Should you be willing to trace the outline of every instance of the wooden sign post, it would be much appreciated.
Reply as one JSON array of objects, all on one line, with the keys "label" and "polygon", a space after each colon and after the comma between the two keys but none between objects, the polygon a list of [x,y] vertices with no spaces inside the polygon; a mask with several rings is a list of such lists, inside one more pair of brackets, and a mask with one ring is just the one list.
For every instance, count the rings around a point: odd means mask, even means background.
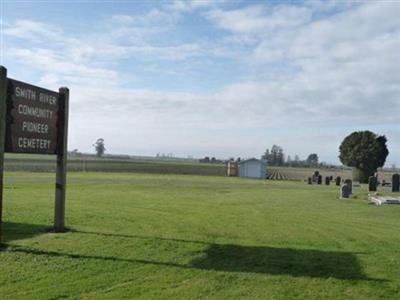
[{"label": "wooden sign post", "polygon": [[67,155],[68,127],[69,93],[68,88],[60,88],[59,91],[59,120],[58,127],[59,129],[57,142],[57,157],[56,180],[55,203],[54,224],[54,228],[56,232],[63,232],[65,229],[64,225],[65,211],[66,182]]},{"label": "wooden sign post", "polygon": [[58,93],[50,90],[35,86],[13,79],[7,78],[7,70],[0,66],[0,186],[0,245],[2,242],[1,220],[2,206],[3,176],[4,153],[50,154],[57,155],[56,187],[55,200],[54,229],[57,232],[62,232],[66,229],[64,225],[65,207],[66,179],[67,148],[68,128],[68,114],[69,92],[68,88],[60,88]]},{"label": "wooden sign post", "polygon": [[7,88],[7,71],[5,67],[0,66],[0,249],[3,243],[2,236],[2,226],[3,204],[3,183],[4,161],[5,137],[6,112]]}]

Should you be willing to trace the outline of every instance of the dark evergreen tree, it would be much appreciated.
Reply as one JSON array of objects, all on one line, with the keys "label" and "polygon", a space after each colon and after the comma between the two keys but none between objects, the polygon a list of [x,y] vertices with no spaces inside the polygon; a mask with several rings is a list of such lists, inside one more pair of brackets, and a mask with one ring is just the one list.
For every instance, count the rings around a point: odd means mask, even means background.
[{"label": "dark evergreen tree", "polygon": [[318,155],[315,153],[313,153],[309,155],[306,161],[307,165],[312,167],[317,166],[318,166],[319,160]]},{"label": "dark evergreen tree", "polygon": [[340,152],[339,158],[343,164],[354,168],[353,171],[353,180],[357,180],[363,183],[367,183],[369,176],[373,176],[379,167],[383,166],[389,153],[388,149],[386,144],[387,140],[385,136],[380,136],[370,131],[357,131],[359,132],[354,132],[345,138],[339,148]]}]

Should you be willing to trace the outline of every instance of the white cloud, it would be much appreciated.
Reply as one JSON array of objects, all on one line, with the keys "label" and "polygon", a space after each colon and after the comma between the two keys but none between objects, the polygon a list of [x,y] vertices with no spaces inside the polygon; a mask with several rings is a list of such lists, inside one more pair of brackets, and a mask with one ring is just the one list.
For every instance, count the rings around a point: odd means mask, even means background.
[{"label": "white cloud", "polygon": [[34,21],[30,20],[17,20],[14,24],[10,24],[3,30],[3,34],[7,35],[26,39],[31,40],[39,40],[43,38],[43,37],[48,38],[53,40],[56,39],[58,40],[58,36],[63,32],[60,29],[52,27],[44,23]]},{"label": "white cloud", "polygon": [[[298,112],[305,113],[308,119],[326,123],[343,122],[348,125],[364,123],[394,123],[400,110],[397,97],[400,86],[399,57],[398,52],[400,44],[400,20],[395,16],[400,14],[400,5],[388,5],[388,3],[372,2],[358,5],[349,10],[332,13],[323,19],[311,21],[311,10],[297,6],[280,6],[272,8],[259,5],[228,11],[212,11],[209,15],[216,25],[233,33],[228,45],[237,42],[242,45],[243,37],[252,36],[254,47],[250,47],[249,54],[244,60],[255,70],[255,76],[249,76],[249,80],[259,82],[258,87],[246,91],[246,95],[252,95],[253,99],[262,99],[274,106],[285,106],[287,114],[299,124],[303,123]],[[262,101],[251,101],[262,108]],[[259,80],[260,76],[265,76],[265,83]],[[277,70],[281,76],[276,76],[272,70]],[[377,105],[383,98],[385,105]],[[288,15],[298,15],[303,17],[295,18]],[[285,115],[281,114],[279,120],[285,119]],[[260,93],[264,89],[268,93]]]},{"label": "white cloud", "polygon": [[[85,38],[68,35],[60,29],[47,24],[24,20],[6,26],[6,35],[32,42],[29,46],[8,47],[9,57],[21,64],[34,68],[42,74],[40,84],[54,86],[68,83],[71,89],[71,147],[89,150],[92,141],[101,136],[109,143],[108,150],[116,152],[153,154],[159,151],[203,155],[215,148],[215,155],[256,155],[275,142],[280,144],[293,154],[307,155],[307,149],[317,149],[324,160],[334,160],[340,140],[353,129],[392,127],[398,124],[400,84],[400,18],[400,5],[395,3],[370,2],[348,5],[341,2],[313,2],[302,5],[252,5],[228,10],[222,5],[216,6],[210,2],[180,2],[175,3],[175,13],[164,23],[165,10],[152,10],[142,16],[116,15],[112,17],[110,30],[104,33],[95,28]],[[123,81],[127,74],[119,71],[114,62],[135,58],[141,67],[150,69],[155,61],[184,62],[188,67],[221,57],[235,61],[244,72],[241,80],[218,88],[216,92],[176,92],[165,90],[133,88]],[[177,20],[197,9],[222,32],[221,39],[211,40],[206,39],[173,41],[164,38],[159,44],[155,40],[174,32]],[[391,130],[388,141],[400,138],[400,131]],[[60,43],[67,38],[68,43],[46,48],[49,40]],[[177,71],[172,64],[169,75],[174,76]],[[203,76],[213,75],[213,65]],[[241,146],[236,145],[239,138],[245,141]],[[400,158],[394,155],[392,161]]]},{"label": "white cloud", "polygon": [[195,10],[204,9],[215,8],[220,6],[223,5],[229,1],[227,0],[174,0],[166,5],[167,10],[175,11],[181,13],[190,12]]},{"label": "white cloud", "polygon": [[[10,50],[12,54],[11,56],[20,63],[30,67],[30,68],[37,69],[46,74],[51,74],[51,80],[47,83],[52,84],[57,77],[64,81],[73,82],[78,82],[95,85],[100,82],[103,85],[117,84],[118,76],[116,72],[111,70],[80,64],[69,60],[69,57],[51,50],[38,48],[34,49],[22,49],[16,48]],[[47,77],[42,77],[42,83],[46,78]]]},{"label": "white cloud", "polygon": [[244,8],[225,11],[227,10],[215,9],[211,11],[206,15],[221,28],[235,33],[256,34],[264,34],[270,31],[293,28],[309,22],[311,17],[311,10],[306,7],[296,6],[276,6],[267,7],[263,5],[255,5]]},{"label": "white cloud", "polygon": [[179,14],[168,12],[164,10],[160,9],[152,9],[147,12],[143,14],[139,15],[116,14],[111,16],[111,21],[112,21],[118,24],[127,25],[145,26],[161,24],[165,25],[169,24],[170,25],[175,23],[179,18]]}]

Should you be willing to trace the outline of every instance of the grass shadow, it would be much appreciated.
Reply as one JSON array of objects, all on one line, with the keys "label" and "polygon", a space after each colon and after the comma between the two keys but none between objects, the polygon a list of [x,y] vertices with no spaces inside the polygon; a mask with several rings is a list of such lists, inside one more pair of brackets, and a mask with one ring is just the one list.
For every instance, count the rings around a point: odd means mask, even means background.
[{"label": "grass shadow", "polygon": [[296,277],[306,277],[333,278],[351,280],[371,280],[363,272],[362,268],[354,254],[349,252],[323,251],[302,249],[244,246],[211,244],[207,249],[191,262],[192,267],[201,269],[231,272],[238,272],[261,273],[276,275],[288,275]]},{"label": "grass shadow", "polygon": [[[276,275],[288,275],[296,277],[308,277],[331,278],[354,280],[371,280],[382,281],[382,280],[368,278],[364,273],[356,255],[352,252],[324,251],[308,249],[302,249],[248,246],[209,243],[202,241],[179,239],[173,238],[153,237],[113,233],[92,232],[75,230],[74,232],[85,234],[98,235],[110,237],[140,239],[164,241],[179,243],[191,243],[202,244],[207,246],[206,250],[197,253],[197,258],[193,259],[188,265],[169,264],[173,266],[186,267],[200,269],[233,272],[262,273]],[[167,263],[150,261],[149,263],[170,265]]]},{"label": "grass shadow", "polygon": [[[275,275],[287,275],[295,277],[330,278],[345,280],[357,280],[378,281],[382,282],[387,280],[370,278],[365,275],[356,255],[350,252],[324,251],[305,249],[281,248],[258,246],[249,246],[209,243],[199,241],[129,235],[123,234],[89,232],[74,230],[70,231],[74,233],[97,235],[112,237],[166,241],[179,244],[184,243],[195,243],[204,245],[204,250],[197,252],[191,262],[186,264],[176,262],[160,261],[149,259],[140,259],[112,256],[92,255],[51,251],[21,247],[14,247],[12,251],[35,255],[57,257],[65,257],[73,259],[91,259],[114,262],[122,262],[148,264],[159,266],[218,271],[225,272],[232,272],[255,273]],[[43,233],[45,228],[40,226],[41,230],[37,229],[36,233]]]},{"label": "grass shadow", "polygon": [[3,242],[6,244],[14,240],[18,240],[30,238],[35,236],[49,232],[52,228],[49,226],[34,224],[19,223],[9,222],[3,222],[2,225]]}]

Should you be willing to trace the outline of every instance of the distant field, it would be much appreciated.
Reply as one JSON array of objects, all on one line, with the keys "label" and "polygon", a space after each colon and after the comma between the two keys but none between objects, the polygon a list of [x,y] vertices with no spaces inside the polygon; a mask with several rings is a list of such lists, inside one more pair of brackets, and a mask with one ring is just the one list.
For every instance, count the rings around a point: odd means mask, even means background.
[{"label": "distant field", "polygon": [[[0,252],[0,299],[209,299],[400,299],[400,232],[398,228],[400,217],[400,206],[373,206],[366,204],[367,191],[365,187],[355,189],[355,197],[346,201],[338,200],[338,188],[334,186],[310,186],[302,182],[252,180],[210,176],[101,173],[69,173],[67,199],[67,223],[72,230],[64,234],[48,233],[53,214],[54,173],[14,173],[6,172],[5,177],[4,212],[5,240],[9,246],[8,251]],[[388,189],[381,189],[382,194],[390,194]]]},{"label": "distant field", "polygon": [[[74,172],[115,172],[165,174],[202,175],[217,176],[225,176],[226,172],[225,164],[198,163],[198,161],[172,160],[142,159],[126,159],[87,157],[70,157],[68,160],[68,170]],[[55,172],[55,157],[43,155],[24,155],[6,154],[5,165],[6,171],[15,172],[15,171],[30,172]],[[268,179],[275,180],[305,180],[312,175],[315,170],[318,169],[322,176],[340,176],[344,179],[351,178],[351,171],[347,169],[308,168],[276,167],[271,166],[267,168],[268,172]],[[391,181],[392,172],[379,171],[379,180]]]},{"label": "distant field", "polygon": [[[202,175],[225,176],[225,164],[213,164],[201,163],[193,161],[173,161],[134,159],[121,159],[107,158],[85,157],[81,158],[77,157],[70,157],[68,160],[68,170],[76,172],[123,172],[146,173],[169,174],[185,174]],[[51,172],[55,171],[55,156],[23,155],[6,155],[5,164],[5,169],[8,171],[43,172]]]},{"label": "distant field", "polygon": [[351,178],[351,170],[334,169],[316,168],[303,168],[281,167],[271,167],[268,169],[271,179],[280,180],[306,180],[307,178],[312,176],[315,170],[319,170],[320,173],[323,177],[328,176],[334,176],[332,177],[340,176],[344,178]]}]

